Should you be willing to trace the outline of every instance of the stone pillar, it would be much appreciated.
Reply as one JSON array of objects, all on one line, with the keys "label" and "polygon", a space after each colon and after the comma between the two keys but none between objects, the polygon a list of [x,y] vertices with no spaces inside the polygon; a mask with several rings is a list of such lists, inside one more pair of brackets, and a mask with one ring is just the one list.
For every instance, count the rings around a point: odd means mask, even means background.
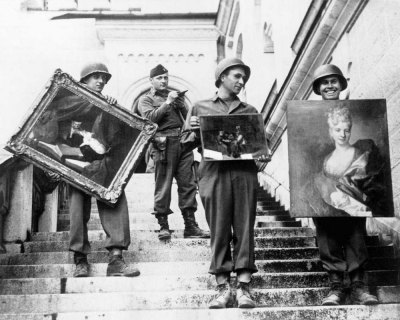
[{"label": "stone pillar", "polygon": [[32,218],[32,194],[33,172],[33,165],[29,165],[21,169],[15,171],[14,176],[11,194],[11,199],[10,210],[4,221],[4,242],[18,242],[27,240],[28,236],[31,232]]},{"label": "stone pillar", "polygon": [[57,186],[51,194],[46,194],[45,199],[45,205],[44,212],[40,215],[38,225],[38,232],[56,232],[57,230],[58,207],[58,195],[59,191]]}]

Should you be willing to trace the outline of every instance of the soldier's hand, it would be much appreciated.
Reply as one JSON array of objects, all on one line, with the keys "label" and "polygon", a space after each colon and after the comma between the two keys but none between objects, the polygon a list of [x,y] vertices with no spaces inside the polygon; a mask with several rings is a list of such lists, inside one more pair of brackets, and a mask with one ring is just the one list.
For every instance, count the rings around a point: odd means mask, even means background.
[{"label": "soldier's hand", "polygon": [[105,97],[108,103],[112,105],[116,105],[117,103],[117,99],[113,97],[107,95],[103,96]]},{"label": "soldier's hand", "polygon": [[190,125],[192,128],[197,127],[201,126],[200,125],[199,117],[195,116],[191,116],[190,119]]},{"label": "soldier's hand", "polygon": [[168,95],[166,102],[168,104],[172,104],[178,97],[178,92],[176,91],[171,91]]},{"label": "soldier's hand", "polygon": [[268,155],[262,155],[256,159],[261,162],[267,163],[271,161],[271,157]]},{"label": "soldier's hand", "polygon": [[44,173],[47,178],[52,182],[59,182],[61,180],[61,176],[58,174],[52,171],[48,170],[44,170]]}]

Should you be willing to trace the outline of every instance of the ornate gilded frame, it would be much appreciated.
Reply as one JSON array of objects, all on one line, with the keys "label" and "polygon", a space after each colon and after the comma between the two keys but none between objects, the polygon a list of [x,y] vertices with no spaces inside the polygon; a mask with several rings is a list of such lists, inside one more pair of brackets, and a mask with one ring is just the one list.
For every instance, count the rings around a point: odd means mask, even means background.
[{"label": "ornate gilded frame", "polygon": [[[59,69],[57,69],[33,104],[17,131],[8,142],[5,149],[47,171],[57,173],[65,181],[75,187],[111,205],[115,204],[123,191],[145,151],[147,146],[157,129],[157,125],[148,120],[136,115],[119,105],[110,105],[102,95],[89,89],[83,84],[75,80],[68,74]],[[125,128],[126,132],[133,132],[133,141],[124,137],[129,143],[124,150],[128,150],[124,160],[118,159],[119,167],[108,185],[102,185],[73,169],[62,162],[46,154],[39,149],[32,146],[31,141],[32,132],[40,124],[39,119],[43,119],[45,111],[49,113],[49,109],[54,108],[52,103],[55,98],[59,99],[62,91],[78,99],[83,99],[84,103],[90,103],[91,109],[99,113],[107,114],[117,125]]]}]

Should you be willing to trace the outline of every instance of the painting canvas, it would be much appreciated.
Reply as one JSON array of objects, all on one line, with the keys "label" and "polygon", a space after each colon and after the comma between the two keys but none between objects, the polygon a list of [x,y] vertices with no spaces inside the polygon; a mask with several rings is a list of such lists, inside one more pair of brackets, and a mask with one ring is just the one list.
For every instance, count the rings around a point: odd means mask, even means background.
[{"label": "painting canvas", "polygon": [[301,101],[289,101],[287,111],[291,207],[290,212],[293,217],[390,217],[394,215],[387,122],[386,103],[384,99],[374,100]]},{"label": "painting canvas", "polygon": [[143,154],[146,147],[155,133],[157,126],[149,121],[131,113],[126,109],[118,105],[110,105],[102,95],[91,90],[83,84],[76,81],[69,75],[58,68],[43,91],[34,103],[16,134],[9,140],[6,149],[41,168],[59,174],[61,178],[76,187],[111,205],[116,203],[130,177]]},{"label": "painting canvas", "polygon": [[263,123],[262,114],[241,114],[239,115],[218,115],[200,116],[200,132],[202,147],[203,158],[207,161],[234,160],[246,160],[255,159],[263,155],[269,155]]}]

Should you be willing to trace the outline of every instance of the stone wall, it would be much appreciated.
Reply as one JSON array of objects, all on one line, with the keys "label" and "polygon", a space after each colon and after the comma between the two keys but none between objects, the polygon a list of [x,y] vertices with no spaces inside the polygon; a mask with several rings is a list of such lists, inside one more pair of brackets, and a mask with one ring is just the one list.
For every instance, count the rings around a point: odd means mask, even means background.
[{"label": "stone wall", "polygon": [[400,14],[400,2],[391,0],[383,1],[369,1],[367,5],[348,34],[340,42],[337,49],[333,54],[333,62],[339,64],[345,68],[351,61],[351,68],[348,74],[350,78],[349,86],[350,99],[374,99],[385,98],[387,102],[387,111],[392,173],[393,192],[396,216],[400,218],[400,110],[399,106],[400,100],[400,66],[399,62],[400,50],[400,27],[398,21]]},{"label": "stone wall", "polygon": [[[343,71],[346,77],[350,77],[348,94],[350,99],[378,99],[383,98],[387,99],[389,139],[391,156],[393,191],[396,217],[400,217],[400,110],[398,106],[400,102],[400,66],[398,62],[400,54],[400,28],[397,22],[400,14],[400,2],[391,0],[383,1],[369,1],[351,28],[341,39],[333,53],[331,62],[338,65]],[[288,179],[288,170],[286,170],[287,156],[287,139],[285,133],[281,142],[275,153],[272,161],[268,166],[266,172],[271,175],[280,183],[285,184]],[[313,94],[309,99],[321,99]],[[283,204],[290,207],[290,202],[286,200]]]}]

